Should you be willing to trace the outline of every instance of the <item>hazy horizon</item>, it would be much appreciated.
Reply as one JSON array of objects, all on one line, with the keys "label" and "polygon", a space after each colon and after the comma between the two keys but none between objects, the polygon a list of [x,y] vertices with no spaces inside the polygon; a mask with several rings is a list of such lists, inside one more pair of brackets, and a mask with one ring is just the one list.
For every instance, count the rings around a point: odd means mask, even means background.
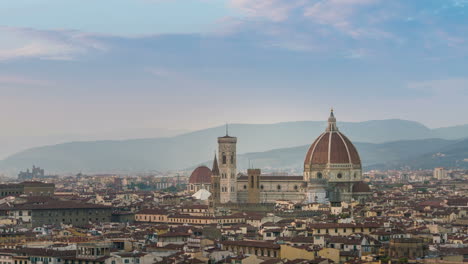
[{"label": "hazy horizon", "polygon": [[[21,136],[5,138],[0,136],[0,141],[4,148],[0,152],[0,160],[14,154],[31,148],[65,143],[69,142],[88,141],[117,140],[143,139],[148,138],[153,138],[172,137],[202,130],[225,126],[227,124],[219,124],[217,125],[191,130],[187,129],[144,128],[137,128],[124,131],[103,131],[94,134],[90,133],[74,134],[52,134],[42,135],[38,134],[32,137],[24,135]],[[322,120],[306,120],[284,121],[269,123],[229,123],[229,125],[271,125],[284,123],[307,122],[323,122],[323,126],[326,127],[326,119]],[[374,121],[393,120],[395,119],[391,119],[355,121],[339,120],[338,118],[338,127],[342,122],[351,123],[358,123]],[[430,129],[445,128],[447,127],[439,127],[431,128],[420,122],[412,120],[407,120],[395,118],[397,120],[402,120],[412,122],[416,122]],[[451,126],[450,127],[462,126],[467,124]]]},{"label": "hazy horizon", "polygon": [[432,128],[468,124],[468,81],[468,27],[468,0],[418,0],[414,1],[352,0],[247,0],[69,0],[22,0],[0,2],[0,121],[2,125],[0,157],[17,150],[58,140],[129,136],[145,137],[154,131],[190,131],[232,123],[272,123],[309,120],[325,120],[331,106],[336,109],[338,120],[356,122],[370,120],[395,119],[414,120]]}]

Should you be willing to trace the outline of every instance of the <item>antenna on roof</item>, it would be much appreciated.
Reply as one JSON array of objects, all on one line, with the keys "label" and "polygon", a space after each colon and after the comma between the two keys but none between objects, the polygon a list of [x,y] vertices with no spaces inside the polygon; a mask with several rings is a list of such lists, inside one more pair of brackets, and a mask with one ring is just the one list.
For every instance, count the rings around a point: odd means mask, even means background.
[{"label": "antenna on roof", "polygon": [[226,136],[228,136],[228,131],[229,133],[228,128],[228,123],[226,123]]}]

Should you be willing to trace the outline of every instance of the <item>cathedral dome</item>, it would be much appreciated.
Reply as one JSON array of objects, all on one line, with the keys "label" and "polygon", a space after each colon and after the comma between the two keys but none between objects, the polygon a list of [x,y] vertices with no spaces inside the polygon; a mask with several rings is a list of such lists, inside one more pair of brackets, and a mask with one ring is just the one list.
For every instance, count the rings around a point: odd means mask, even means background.
[{"label": "cathedral dome", "polygon": [[207,184],[211,183],[211,180],[212,172],[208,167],[204,166],[199,166],[201,167],[198,167],[194,170],[189,178],[189,183],[194,184]]},{"label": "cathedral dome", "polygon": [[360,181],[353,185],[352,192],[355,193],[362,193],[371,192],[370,188],[368,184],[362,181]]},{"label": "cathedral dome", "polygon": [[306,167],[311,167],[314,165],[341,164],[349,164],[354,166],[352,167],[361,166],[361,161],[358,153],[355,147],[347,137],[339,131],[336,125],[336,121],[332,109],[330,117],[328,120],[328,126],[325,132],[320,135],[313,143],[308,150],[304,163]]}]

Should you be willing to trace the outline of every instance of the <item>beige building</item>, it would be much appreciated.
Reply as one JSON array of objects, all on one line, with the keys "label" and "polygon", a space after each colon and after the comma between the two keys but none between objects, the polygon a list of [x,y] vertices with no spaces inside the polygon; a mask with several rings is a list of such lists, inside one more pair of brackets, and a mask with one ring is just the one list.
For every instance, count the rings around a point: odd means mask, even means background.
[{"label": "beige building", "polygon": [[239,255],[245,254],[248,255],[253,255],[261,257],[282,258],[280,253],[281,251],[281,246],[277,244],[271,242],[259,241],[251,241],[246,240],[242,241],[221,241],[222,249],[228,251],[233,252]]},{"label": "beige building", "polygon": [[167,211],[156,209],[144,209],[135,214],[135,222],[146,222],[161,223],[171,225],[179,225],[188,224],[197,226],[214,225],[212,224],[221,225],[231,225],[242,224],[246,222],[245,216],[241,215],[220,216],[214,217],[215,216],[205,215],[176,214],[170,215]]},{"label": "beige building", "polygon": [[[305,198],[305,190],[304,188],[305,184],[302,176],[283,176],[261,175],[254,175],[250,174],[246,176],[241,175],[237,178],[238,202],[243,203],[251,203],[255,200],[258,203],[274,203],[279,200],[286,200],[296,202],[302,202]],[[255,182],[253,188],[251,180],[255,176]],[[256,174],[260,174],[260,169],[254,169]],[[249,200],[249,197],[256,197],[252,200]],[[249,183],[249,177],[251,178]]]},{"label": "beige building", "polygon": [[310,235],[318,235],[341,236],[348,236],[356,233],[360,233],[364,234],[369,235],[377,229],[382,227],[383,225],[371,223],[367,223],[363,224],[359,223],[315,223],[310,225],[310,232],[309,230]]}]

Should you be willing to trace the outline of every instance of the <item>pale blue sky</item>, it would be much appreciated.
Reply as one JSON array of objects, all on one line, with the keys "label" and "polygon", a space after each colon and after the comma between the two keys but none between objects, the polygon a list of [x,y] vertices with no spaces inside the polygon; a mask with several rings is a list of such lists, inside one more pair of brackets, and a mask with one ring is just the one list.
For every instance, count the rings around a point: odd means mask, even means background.
[{"label": "pale blue sky", "polygon": [[[325,120],[331,105],[335,108],[339,120],[358,121],[373,119],[399,118],[418,121],[430,127],[441,127],[468,123],[468,0],[462,0],[146,0],[17,0],[0,2],[0,120],[2,127],[0,142],[11,144],[4,152],[26,147],[36,142],[55,143],[54,138],[75,139],[101,138],[119,131],[134,131],[136,137],[150,136],[153,128],[198,129],[223,124],[227,122],[265,123],[302,120]],[[35,141],[36,137],[53,138],[48,141]],[[20,146],[14,142],[27,142]]]},{"label": "pale blue sky", "polygon": [[211,1],[189,0],[179,1],[169,0],[67,0],[17,0],[13,1],[2,1],[0,11],[0,24],[18,27],[31,27],[37,29],[51,30],[62,29],[71,29],[94,33],[128,35],[175,33],[200,33],[212,30],[217,21],[224,17],[236,15],[236,10],[227,7],[226,1]]}]

